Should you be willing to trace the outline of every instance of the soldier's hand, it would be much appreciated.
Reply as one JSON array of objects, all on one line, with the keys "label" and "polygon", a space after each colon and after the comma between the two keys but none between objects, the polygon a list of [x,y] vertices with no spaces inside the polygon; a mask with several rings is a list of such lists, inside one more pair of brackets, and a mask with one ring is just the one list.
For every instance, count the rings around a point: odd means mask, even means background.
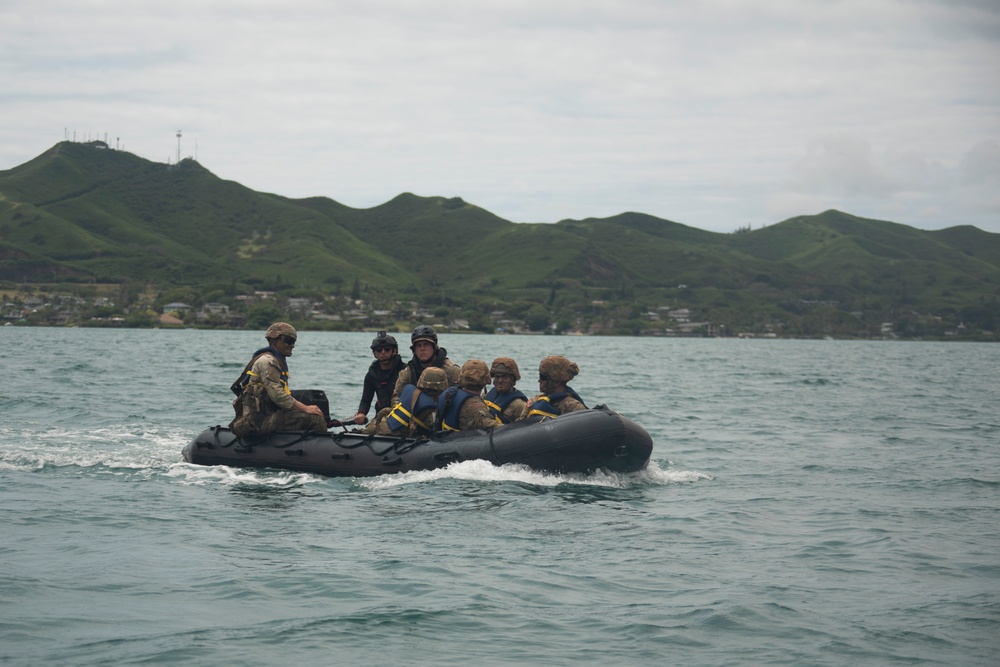
[{"label": "soldier's hand", "polygon": [[309,414],[313,414],[325,418],[325,416],[322,411],[318,406],[314,405],[310,405],[302,404],[303,407],[301,411]]}]

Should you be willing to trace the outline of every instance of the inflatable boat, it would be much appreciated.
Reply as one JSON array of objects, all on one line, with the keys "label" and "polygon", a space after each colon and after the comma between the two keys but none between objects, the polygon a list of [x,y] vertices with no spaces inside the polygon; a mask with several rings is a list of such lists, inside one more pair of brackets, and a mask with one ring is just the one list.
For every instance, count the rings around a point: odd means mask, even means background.
[{"label": "inflatable boat", "polygon": [[194,438],[183,450],[184,460],[192,464],[282,469],[328,476],[347,476],[362,477],[441,468],[456,462],[480,459],[498,465],[521,464],[537,470],[564,473],[589,473],[594,471],[631,472],[645,469],[652,451],[652,441],[647,431],[633,421],[601,405],[593,409],[566,414],[554,419],[532,419],[504,426],[492,431],[469,431],[440,433],[428,438],[398,438],[351,432],[282,432],[238,438],[225,426],[210,427]]}]

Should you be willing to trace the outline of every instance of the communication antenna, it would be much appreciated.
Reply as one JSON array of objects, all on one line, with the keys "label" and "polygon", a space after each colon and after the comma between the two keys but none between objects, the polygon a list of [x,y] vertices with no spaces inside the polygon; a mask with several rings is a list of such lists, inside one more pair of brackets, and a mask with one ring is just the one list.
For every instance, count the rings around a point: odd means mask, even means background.
[{"label": "communication antenna", "polygon": [[181,143],[182,131],[178,129],[176,135],[178,144],[177,145],[177,164],[179,165],[181,159],[180,154],[181,156]]}]

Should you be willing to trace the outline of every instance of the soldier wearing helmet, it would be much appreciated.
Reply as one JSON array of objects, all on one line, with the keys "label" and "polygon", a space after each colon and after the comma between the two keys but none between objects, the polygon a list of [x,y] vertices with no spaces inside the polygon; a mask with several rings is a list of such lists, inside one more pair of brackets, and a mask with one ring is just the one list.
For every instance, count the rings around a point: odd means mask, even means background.
[{"label": "soldier wearing helmet", "polygon": [[353,419],[356,424],[364,424],[374,397],[376,413],[392,404],[392,396],[400,371],[406,367],[400,356],[396,339],[385,331],[378,331],[370,346],[375,359],[370,366],[364,380],[363,392],[358,410]]},{"label": "soldier wearing helmet", "polygon": [[542,393],[528,401],[522,412],[521,419],[534,415],[553,418],[571,412],[588,409],[581,398],[567,383],[579,374],[579,366],[562,356],[547,356],[539,363],[539,389]]},{"label": "soldier wearing helmet", "polygon": [[411,337],[411,349],[413,353],[413,357],[400,372],[395,385],[392,396],[392,403],[398,402],[403,389],[406,385],[414,383],[420,376],[423,370],[429,367],[435,367],[442,368],[447,374],[450,384],[457,384],[460,368],[447,357],[447,351],[443,348],[438,346],[438,335],[434,328],[428,325],[420,325],[413,330]]},{"label": "soldier wearing helmet", "polygon": [[289,323],[275,322],[264,333],[269,346],[257,350],[231,389],[238,396],[233,405],[237,415],[228,427],[239,437],[254,434],[265,434],[280,430],[326,431],[326,418],[318,406],[304,404],[293,397],[288,384],[289,374],[287,358],[292,355],[297,339],[297,332]]},{"label": "soldier wearing helmet", "polygon": [[445,370],[435,367],[429,367],[423,371],[416,385],[406,385],[400,399],[391,409],[387,408],[379,412],[374,421],[366,427],[365,432],[370,434],[385,435],[394,435],[402,437],[427,436],[433,432],[437,407],[437,400],[443,390],[447,389],[449,383]]},{"label": "soldier wearing helmet", "polygon": [[520,379],[519,369],[514,359],[507,357],[498,357],[492,363],[489,373],[493,383],[493,387],[487,394],[484,400],[493,415],[503,423],[507,424],[517,420],[520,416],[527,401],[525,394],[515,388],[516,381]]},{"label": "soldier wearing helmet", "polygon": [[457,431],[478,429],[491,430],[501,425],[500,420],[493,416],[482,397],[482,392],[489,380],[489,370],[484,361],[473,359],[462,365],[457,387],[450,387],[443,392],[438,401],[438,420],[441,430],[450,431]]}]

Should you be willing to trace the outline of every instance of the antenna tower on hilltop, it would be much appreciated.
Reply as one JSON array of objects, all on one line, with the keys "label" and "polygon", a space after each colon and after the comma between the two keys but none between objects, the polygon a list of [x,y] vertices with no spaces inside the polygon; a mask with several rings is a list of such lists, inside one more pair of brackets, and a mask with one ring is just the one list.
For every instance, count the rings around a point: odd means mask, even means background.
[{"label": "antenna tower on hilltop", "polygon": [[181,158],[181,143],[182,131],[178,129],[176,134],[177,140],[177,164],[179,165]]}]

